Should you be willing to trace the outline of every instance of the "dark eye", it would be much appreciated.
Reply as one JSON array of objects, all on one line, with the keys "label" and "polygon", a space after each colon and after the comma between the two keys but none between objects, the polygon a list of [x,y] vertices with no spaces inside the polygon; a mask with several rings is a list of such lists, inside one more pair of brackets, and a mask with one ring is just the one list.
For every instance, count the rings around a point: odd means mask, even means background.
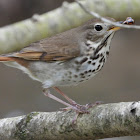
[{"label": "dark eye", "polygon": [[95,25],[95,29],[98,31],[100,31],[104,28],[100,25]]}]

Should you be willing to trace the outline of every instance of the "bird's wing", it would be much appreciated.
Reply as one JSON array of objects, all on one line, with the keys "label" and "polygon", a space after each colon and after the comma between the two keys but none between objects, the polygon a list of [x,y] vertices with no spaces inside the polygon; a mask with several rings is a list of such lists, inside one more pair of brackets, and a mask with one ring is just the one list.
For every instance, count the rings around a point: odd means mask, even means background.
[{"label": "bird's wing", "polygon": [[63,61],[74,58],[80,54],[80,50],[78,45],[77,44],[77,40],[73,32],[69,32],[67,35],[64,31],[64,33],[60,34],[57,35],[52,37],[41,40],[35,43],[33,43],[29,46],[24,48],[18,52],[12,54],[13,57],[22,58],[26,60],[46,61]]}]

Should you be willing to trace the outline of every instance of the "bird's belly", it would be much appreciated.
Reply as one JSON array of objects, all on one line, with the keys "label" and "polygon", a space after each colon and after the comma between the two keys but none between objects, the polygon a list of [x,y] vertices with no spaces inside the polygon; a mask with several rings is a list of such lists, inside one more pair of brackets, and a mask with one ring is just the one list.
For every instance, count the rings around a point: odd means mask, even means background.
[{"label": "bird's belly", "polygon": [[34,79],[37,79],[42,82],[45,88],[48,88],[54,86],[66,86],[77,85],[82,82],[89,80],[90,78],[94,76],[100,71],[103,66],[105,61],[106,61],[106,57],[104,56],[99,56],[93,59],[94,58],[88,57],[83,57],[85,56],[81,57],[80,57],[67,62],[59,63],[55,62],[51,63],[43,62],[35,62],[30,65],[30,70]]},{"label": "bird's belly", "polygon": [[95,76],[102,68],[106,60],[106,57],[100,57],[94,60],[90,60],[92,59],[90,57],[86,57],[88,58],[87,61],[83,62],[83,64],[76,67],[73,66],[73,69],[70,68],[67,72],[63,74],[62,79],[59,83],[58,86],[66,86],[77,85],[81,83],[82,82],[84,82]]},{"label": "bird's belly", "polygon": [[62,62],[54,62],[50,63],[37,61],[33,62],[30,62],[30,67],[29,65],[28,69],[21,66],[16,63],[6,63],[9,65],[17,68],[20,69],[29,75],[32,79],[42,82],[45,88],[48,88],[54,86],[66,86],[77,85],[80,83],[88,80],[94,76],[100,71],[104,64],[106,60],[106,56],[102,55],[99,55],[95,58],[93,58],[89,56],[84,56],[73,59],[73,60],[61,63]]}]

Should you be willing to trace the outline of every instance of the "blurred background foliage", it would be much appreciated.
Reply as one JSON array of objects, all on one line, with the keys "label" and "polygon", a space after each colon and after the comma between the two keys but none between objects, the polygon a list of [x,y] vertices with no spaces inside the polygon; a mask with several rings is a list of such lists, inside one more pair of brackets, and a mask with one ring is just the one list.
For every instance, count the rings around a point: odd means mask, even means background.
[{"label": "blurred background foliage", "polygon": [[[135,101],[140,101],[140,39],[139,41],[140,32],[139,30],[129,29],[122,29],[116,33],[111,45],[111,49],[110,56],[106,64],[101,72],[93,78],[87,82],[72,88],[70,87],[61,88],[66,94],[81,104],[85,104],[89,102],[102,101],[105,103]],[[0,66],[0,118],[16,116],[26,114],[33,111],[38,111],[42,112],[49,111],[56,111],[60,108],[64,106],[44,96],[42,92],[41,84],[36,81],[31,80],[27,75],[16,69],[8,67],[1,63]],[[0,0],[0,27],[22,20],[29,18],[34,14],[41,14],[56,8],[62,5],[63,0]],[[139,140],[140,137],[127,137],[123,138],[115,138],[112,140],[133,140]],[[61,98],[55,91],[51,90],[53,94]],[[72,2],[74,0],[67,0],[68,2]],[[140,23],[139,21],[136,21],[136,25]]]}]

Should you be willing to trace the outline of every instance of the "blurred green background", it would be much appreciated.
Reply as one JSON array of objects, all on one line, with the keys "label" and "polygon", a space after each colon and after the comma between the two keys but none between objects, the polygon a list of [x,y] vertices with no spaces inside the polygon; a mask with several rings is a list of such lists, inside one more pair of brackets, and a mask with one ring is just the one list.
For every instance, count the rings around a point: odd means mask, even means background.
[{"label": "blurred green background", "polygon": [[[140,32],[139,30],[127,29],[122,29],[116,33],[111,45],[111,50],[109,58],[106,64],[100,73],[93,78],[87,82],[72,88],[70,87],[61,88],[65,93],[76,101],[81,104],[85,104],[90,102],[101,101],[105,103],[136,101],[140,101],[140,65],[140,39],[139,41]],[[33,111],[38,111],[42,112],[49,111],[55,111],[64,106],[46,97],[42,93],[42,85],[36,81],[34,81],[25,74],[19,70],[5,66],[4,64],[0,63],[0,118],[16,116],[26,114]],[[40,14],[49,11],[58,7],[62,4],[63,0],[4,0],[0,0],[0,15],[1,19],[0,22],[0,26],[7,25],[24,19],[29,18],[34,14]],[[127,137],[123,138],[115,138],[111,140],[139,140],[140,137]],[[61,98],[55,91],[51,90],[54,95]],[[140,22],[136,20],[136,24],[140,24]],[[71,2],[74,0],[66,0]]]}]

